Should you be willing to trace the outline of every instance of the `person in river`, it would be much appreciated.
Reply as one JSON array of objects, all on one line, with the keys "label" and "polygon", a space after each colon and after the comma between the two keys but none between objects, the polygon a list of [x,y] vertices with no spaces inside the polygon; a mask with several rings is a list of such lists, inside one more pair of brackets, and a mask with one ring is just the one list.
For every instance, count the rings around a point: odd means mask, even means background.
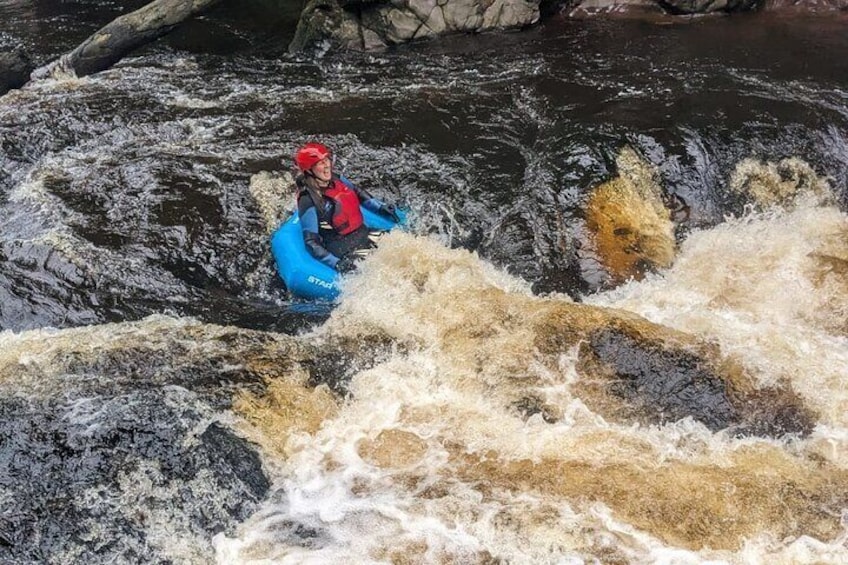
[{"label": "person in river", "polygon": [[398,223],[401,219],[395,206],[382,202],[344,177],[333,173],[332,152],[323,144],[311,142],[296,150],[294,160],[299,173],[296,179],[297,189],[297,206],[305,244],[308,250],[316,259],[340,272],[347,272],[356,268],[356,260],[362,257],[375,247],[375,241],[379,234],[371,231],[365,224],[360,206],[391,217]]}]

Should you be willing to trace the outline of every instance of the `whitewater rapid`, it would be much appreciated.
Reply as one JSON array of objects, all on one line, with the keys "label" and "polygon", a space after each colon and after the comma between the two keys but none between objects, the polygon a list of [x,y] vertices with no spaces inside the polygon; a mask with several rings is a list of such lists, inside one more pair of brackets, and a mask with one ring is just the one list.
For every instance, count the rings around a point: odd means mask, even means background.
[{"label": "whitewater rapid", "polygon": [[[265,456],[274,460],[276,494],[233,536],[219,535],[215,541],[219,563],[436,562],[585,563],[844,563],[848,558],[846,519],[834,514],[830,537],[815,538],[816,502],[838,494],[848,480],[848,344],[845,271],[848,217],[836,208],[809,203],[794,209],[749,214],[688,235],[672,268],[586,299],[589,304],[629,311],[716,345],[754,373],[758,385],[788,383],[817,414],[815,429],[808,437],[738,437],[727,431],[712,432],[692,418],[653,426],[609,421],[591,409],[575,390],[580,380],[575,349],[563,350],[553,360],[538,351],[533,318],[551,303],[572,303],[563,295],[533,297],[527,285],[468,252],[448,249],[431,239],[394,233],[345,287],[342,303],[311,338],[329,342],[383,340],[364,370],[352,369],[348,394],[311,433],[295,433]],[[515,408],[530,393],[543,407],[533,413]],[[282,430],[259,426],[254,437],[263,444]]]}]

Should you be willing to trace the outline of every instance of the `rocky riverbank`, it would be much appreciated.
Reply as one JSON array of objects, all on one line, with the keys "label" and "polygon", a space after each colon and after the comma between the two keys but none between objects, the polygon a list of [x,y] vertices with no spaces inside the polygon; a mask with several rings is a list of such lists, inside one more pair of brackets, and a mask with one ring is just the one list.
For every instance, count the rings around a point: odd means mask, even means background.
[{"label": "rocky riverbank", "polygon": [[460,33],[477,33],[495,30],[515,30],[534,25],[546,17],[561,16],[581,18],[586,17],[633,17],[662,18],[668,21],[702,15],[716,15],[742,12],[788,10],[816,13],[848,10],[848,0],[567,0],[563,2],[541,0],[309,0],[303,11],[290,50],[295,51],[316,47],[364,50],[373,50],[417,40]]}]

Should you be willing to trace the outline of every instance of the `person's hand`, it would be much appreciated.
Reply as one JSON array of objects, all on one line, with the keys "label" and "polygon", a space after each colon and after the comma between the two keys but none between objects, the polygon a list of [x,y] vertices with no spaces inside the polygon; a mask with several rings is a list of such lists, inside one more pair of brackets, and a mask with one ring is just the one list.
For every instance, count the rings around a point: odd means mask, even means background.
[{"label": "person's hand", "polygon": [[383,209],[386,214],[393,218],[394,222],[401,223],[401,218],[396,206],[393,204],[386,204]]},{"label": "person's hand", "polygon": [[340,273],[348,273],[356,269],[356,265],[355,258],[350,255],[346,255],[339,260],[336,264],[335,269]]}]

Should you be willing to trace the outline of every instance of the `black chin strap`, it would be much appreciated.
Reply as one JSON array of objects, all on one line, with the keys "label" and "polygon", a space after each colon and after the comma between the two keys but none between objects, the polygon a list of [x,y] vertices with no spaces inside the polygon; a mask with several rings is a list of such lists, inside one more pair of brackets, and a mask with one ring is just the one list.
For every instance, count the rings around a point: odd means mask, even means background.
[{"label": "black chin strap", "polygon": [[[299,185],[301,189],[305,191],[312,201],[318,214],[319,220],[323,219],[324,211],[324,198],[319,187],[317,185],[317,177],[309,170],[303,171],[304,181]],[[314,180],[310,183],[310,178]]]},{"label": "black chin strap", "polygon": [[317,176],[311,170],[303,171],[304,177],[310,177],[315,180],[315,184],[320,188],[327,188],[332,185],[335,175],[331,175],[330,181],[329,179],[324,186],[319,186],[318,183],[320,182]]}]

